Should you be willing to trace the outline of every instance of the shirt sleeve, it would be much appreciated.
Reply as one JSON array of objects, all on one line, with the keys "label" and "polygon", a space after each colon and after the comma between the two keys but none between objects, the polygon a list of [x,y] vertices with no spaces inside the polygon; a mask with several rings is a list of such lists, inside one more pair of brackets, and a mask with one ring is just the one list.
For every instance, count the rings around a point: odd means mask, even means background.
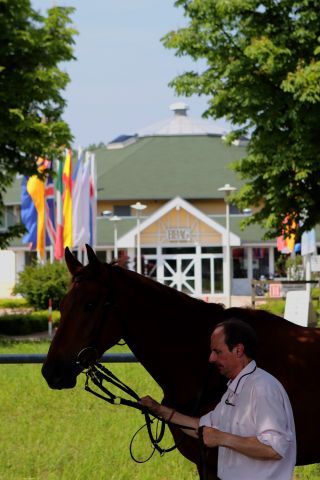
[{"label": "shirt sleeve", "polygon": [[201,417],[200,416],[199,427],[206,426],[213,428],[219,428],[220,408],[220,402],[215,408],[215,409],[206,414]]},{"label": "shirt sleeve", "polygon": [[257,437],[261,443],[271,446],[281,457],[285,457],[290,445],[294,440],[294,427],[289,420],[293,413],[290,414],[291,408],[288,397],[276,386],[272,387],[268,385],[263,391],[258,386],[256,393],[255,413],[256,417]]}]

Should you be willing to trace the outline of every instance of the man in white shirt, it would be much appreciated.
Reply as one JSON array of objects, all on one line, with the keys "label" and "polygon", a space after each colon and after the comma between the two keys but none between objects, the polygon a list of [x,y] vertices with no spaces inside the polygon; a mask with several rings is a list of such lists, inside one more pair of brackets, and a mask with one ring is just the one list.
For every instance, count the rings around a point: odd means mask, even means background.
[{"label": "man in white shirt", "polygon": [[140,402],[154,413],[173,423],[194,428],[194,431],[183,430],[187,433],[197,437],[199,427],[203,427],[203,442],[208,448],[218,447],[218,475],[221,480],[291,480],[296,458],[296,444],[294,420],[289,399],[282,385],[270,374],[256,366],[256,338],[254,330],[246,323],[237,319],[230,319],[216,326],[211,337],[211,352],[209,361],[215,364],[219,371],[229,379],[228,387],[220,402],[213,411],[199,418],[186,416],[158,403],[150,397],[143,397]]}]

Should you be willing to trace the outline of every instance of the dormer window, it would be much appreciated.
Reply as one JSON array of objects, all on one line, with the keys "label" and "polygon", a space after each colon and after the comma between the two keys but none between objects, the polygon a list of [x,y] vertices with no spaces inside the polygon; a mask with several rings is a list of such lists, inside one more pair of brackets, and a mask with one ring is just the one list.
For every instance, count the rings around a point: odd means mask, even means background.
[{"label": "dormer window", "polygon": [[130,217],[131,215],[131,209],[130,205],[114,205],[113,208],[113,215],[121,217]]}]

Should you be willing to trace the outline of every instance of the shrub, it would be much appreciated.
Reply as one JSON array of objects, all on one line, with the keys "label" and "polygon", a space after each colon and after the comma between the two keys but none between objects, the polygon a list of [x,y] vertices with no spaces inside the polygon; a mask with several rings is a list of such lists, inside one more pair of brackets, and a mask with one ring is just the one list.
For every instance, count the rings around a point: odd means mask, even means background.
[{"label": "shrub", "polygon": [[282,316],[284,315],[285,307],[285,300],[270,300],[265,303],[256,307],[258,309],[265,310],[276,315]]},{"label": "shrub", "polygon": [[0,308],[10,309],[17,308],[21,308],[28,307],[27,301],[23,298],[9,298],[7,299],[0,299]]},{"label": "shrub", "polygon": [[51,264],[27,266],[19,275],[19,279],[13,291],[14,294],[21,294],[27,301],[29,305],[37,309],[44,309],[48,308],[48,302],[51,297],[54,309],[58,309],[61,300],[65,294],[69,283],[69,274],[64,263],[55,262]]},{"label": "shrub", "polygon": [[[26,335],[44,331],[48,329],[48,311],[39,311],[35,312],[31,312],[26,314],[8,314],[0,316],[0,335]],[[58,325],[60,318],[60,313],[56,311],[57,312],[53,312],[52,317],[53,326]]]}]

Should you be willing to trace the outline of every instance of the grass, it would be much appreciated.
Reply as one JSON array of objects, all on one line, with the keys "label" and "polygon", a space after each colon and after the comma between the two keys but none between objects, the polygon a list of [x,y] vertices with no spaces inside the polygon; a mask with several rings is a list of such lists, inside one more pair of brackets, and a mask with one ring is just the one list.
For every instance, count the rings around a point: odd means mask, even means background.
[{"label": "grass", "polygon": [[[76,388],[71,390],[54,391],[49,389],[41,375],[41,365],[0,365],[0,406],[2,447],[0,451],[0,480],[179,480],[193,480],[198,479],[195,467],[176,452],[170,453],[162,457],[156,452],[150,461],[144,464],[137,464],[132,461],[129,454],[129,443],[133,435],[144,422],[140,413],[125,407],[111,406],[83,391],[84,377],[80,376]],[[161,398],[161,390],[139,364],[112,364],[111,370],[141,395],[150,394],[159,399]],[[0,343],[0,353],[46,353],[49,343],[31,342],[26,343],[7,341]],[[295,468],[295,480],[320,480],[320,464]],[[134,447],[135,454],[141,459],[150,453],[149,446],[144,430],[136,436]],[[167,446],[171,444],[171,436],[167,435],[166,440]]]},{"label": "grass", "polygon": [[[133,462],[130,457],[128,448],[131,438],[143,423],[143,418],[139,412],[123,407],[111,406],[83,391],[84,376],[80,376],[77,387],[72,390],[53,391],[48,388],[40,372],[41,365],[0,365],[0,401],[1,429],[2,447],[0,451],[0,480],[103,480],[167,480],[175,478],[182,480],[191,480],[197,478],[195,467],[176,452],[160,457],[157,451],[148,463],[139,465]],[[162,394],[159,389],[139,364],[114,364],[111,370],[142,395],[149,393],[160,399]],[[5,342],[0,347],[0,353],[45,353],[48,347],[46,343],[23,343]],[[135,453],[141,459],[151,453],[144,431],[135,438]],[[171,437],[166,437],[167,446],[171,445]]]}]

